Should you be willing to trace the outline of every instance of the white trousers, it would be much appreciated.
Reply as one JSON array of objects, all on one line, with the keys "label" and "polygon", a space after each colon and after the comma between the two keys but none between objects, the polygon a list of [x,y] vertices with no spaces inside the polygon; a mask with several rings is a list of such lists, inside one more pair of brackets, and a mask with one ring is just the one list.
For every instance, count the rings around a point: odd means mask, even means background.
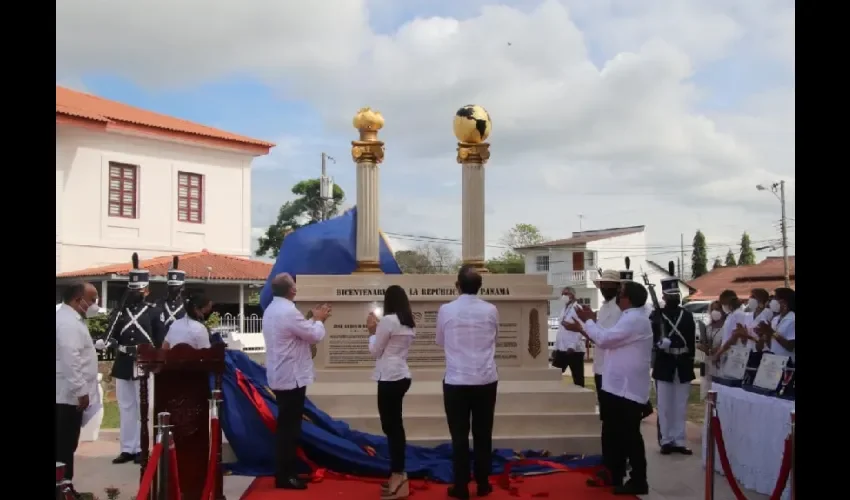
[{"label": "white trousers", "polygon": [[120,426],[120,449],[122,453],[136,454],[141,452],[140,439],[140,427],[141,423],[140,418],[140,384],[139,380],[130,380],[116,379],[116,396],[119,408]]},{"label": "white trousers", "polygon": [[667,382],[657,381],[657,406],[658,416],[661,433],[661,445],[686,446],[686,429],[687,409],[690,390],[690,383]]}]

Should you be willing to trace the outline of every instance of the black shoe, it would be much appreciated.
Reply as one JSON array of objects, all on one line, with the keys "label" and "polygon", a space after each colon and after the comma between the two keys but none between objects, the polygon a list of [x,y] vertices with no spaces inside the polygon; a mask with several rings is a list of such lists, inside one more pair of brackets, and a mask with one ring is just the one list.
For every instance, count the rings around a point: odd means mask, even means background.
[{"label": "black shoe", "polygon": [[121,452],[118,457],[112,460],[112,464],[122,464],[131,462],[135,461],[135,454],[125,452]]},{"label": "black shoe", "polygon": [[306,482],[296,477],[291,477],[282,481],[275,481],[275,488],[279,489],[296,490],[306,490],[307,486]]},{"label": "black shoe", "polygon": [[447,491],[449,497],[461,500],[468,500],[470,497],[469,492],[467,488],[462,488],[458,486],[450,486]]},{"label": "black shoe", "polygon": [[485,497],[489,495],[493,492],[493,488],[491,484],[487,483],[478,483],[477,490],[477,497]]},{"label": "black shoe", "polygon": [[647,482],[638,482],[630,480],[621,486],[616,486],[613,490],[613,495],[647,495],[649,492],[649,488]]},{"label": "black shoe", "polygon": [[689,455],[687,456],[693,455],[693,451],[689,448],[685,446],[676,446],[673,451],[680,454],[685,455]]},{"label": "black shoe", "polygon": [[674,445],[670,444],[666,444],[661,446],[660,453],[663,455],[669,455],[676,451],[676,447]]},{"label": "black shoe", "polygon": [[134,464],[141,464],[141,453],[136,453],[133,460]]}]

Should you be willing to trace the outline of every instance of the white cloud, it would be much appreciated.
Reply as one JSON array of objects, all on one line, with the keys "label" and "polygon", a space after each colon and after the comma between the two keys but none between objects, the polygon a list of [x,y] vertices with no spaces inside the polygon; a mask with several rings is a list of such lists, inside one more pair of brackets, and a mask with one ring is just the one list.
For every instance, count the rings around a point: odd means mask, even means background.
[{"label": "white cloud", "polygon": [[[484,105],[493,116],[492,159],[487,168],[488,241],[494,241],[515,222],[534,222],[555,238],[578,229],[577,214],[586,214],[585,227],[646,224],[653,240],[669,244],[701,227],[712,242],[733,242],[747,229],[757,241],[776,237],[772,222],[779,215],[774,199],[753,189],[754,184],[782,178],[789,180],[789,199],[794,197],[794,5],[792,1],[598,0],[476,2],[480,10],[455,17],[449,5],[439,17],[414,17],[387,35],[374,32],[369,23],[385,0],[261,1],[246,3],[204,0],[125,2],[65,1],[57,5],[57,78],[75,78],[87,72],[112,72],[149,86],[184,86],[229,75],[252,75],[314,105],[325,120],[326,138],[287,137],[261,168],[283,167],[292,155],[317,155],[327,137],[355,137],[350,120],[356,109],[366,104],[384,112],[387,155],[382,171],[381,227],[388,231],[457,237],[460,233],[460,171],[455,162],[450,123],[456,107],[472,102]],[[733,53],[759,62],[771,60],[788,65],[786,78],[764,94],[748,96],[743,107],[721,113],[699,110],[707,89],[698,87],[693,77]],[[337,180],[353,196],[353,166]]]}]

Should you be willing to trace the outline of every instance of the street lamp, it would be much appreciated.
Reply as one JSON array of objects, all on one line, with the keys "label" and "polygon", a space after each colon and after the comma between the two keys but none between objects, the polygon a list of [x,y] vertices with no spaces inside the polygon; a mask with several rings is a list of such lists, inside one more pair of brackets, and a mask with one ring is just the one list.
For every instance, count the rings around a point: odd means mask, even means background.
[{"label": "street lamp", "polygon": [[781,234],[783,254],[784,270],[784,283],[786,288],[790,288],[789,264],[788,255],[787,232],[786,206],[785,199],[785,180],[780,180],[767,187],[761,184],[757,185],[756,189],[760,191],[770,191],[779,199],[781,206]]}]

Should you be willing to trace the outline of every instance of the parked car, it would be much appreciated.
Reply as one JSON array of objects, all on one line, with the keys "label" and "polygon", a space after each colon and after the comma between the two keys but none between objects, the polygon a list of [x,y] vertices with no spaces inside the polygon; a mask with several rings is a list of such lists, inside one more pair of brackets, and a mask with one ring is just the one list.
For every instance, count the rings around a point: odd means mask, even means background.
[{"label": "parked car", "polygon": [[551,362],[558,330],[559,330],[559,317],[555,316],[548,319],[548,350],[549,360],[551,364]]}]

